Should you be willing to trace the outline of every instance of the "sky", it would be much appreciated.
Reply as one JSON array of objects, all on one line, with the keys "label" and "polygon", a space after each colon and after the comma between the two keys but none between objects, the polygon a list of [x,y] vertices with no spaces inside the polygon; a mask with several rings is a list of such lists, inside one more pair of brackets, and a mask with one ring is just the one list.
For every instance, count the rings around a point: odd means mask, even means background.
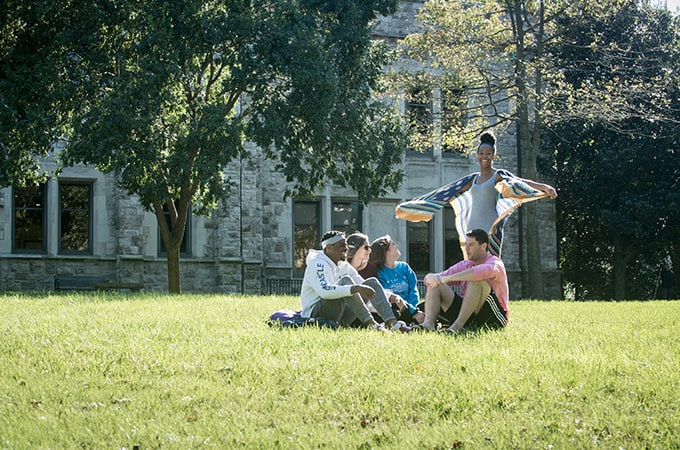
[{"label": "sky", "polygon": [[[666,0],[666,2],[667,6],[670,11],[675,12],[678,7],[680,7],[680,0]],[[663,0],[659,0],[660,4]]]}]

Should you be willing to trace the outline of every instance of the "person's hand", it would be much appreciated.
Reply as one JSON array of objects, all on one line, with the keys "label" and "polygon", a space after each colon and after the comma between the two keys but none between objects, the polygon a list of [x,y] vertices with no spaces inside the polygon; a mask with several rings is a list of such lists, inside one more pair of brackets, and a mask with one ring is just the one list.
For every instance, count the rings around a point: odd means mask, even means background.
[{"label": "person's hand", "polygon": [[406,307],[406,304],[403,298],[399,297],[401,296],[394,294],[390,296],[389,301],[392,304],[396,305],[401,313]]},{"label": "person's hand", "polygon": [[365,285],[353,285],[351,288],[351,293],[354,294],[359,293],[364,299],[369,300],[373,298],[375,294],[375,290],[369,286]]},{"label": "person's hand", "polygon": [[544,185],[543,189],[542,190],[549,195],[551,199],[555,199],[557,197],[557,193],[553,186],[548,185]]},{"label": "person's hand", "polygon": [[433,274],[431,273],[426,275],[423,281],[426,286],[431,288],[435,288],[443,284],[438,274]]}]

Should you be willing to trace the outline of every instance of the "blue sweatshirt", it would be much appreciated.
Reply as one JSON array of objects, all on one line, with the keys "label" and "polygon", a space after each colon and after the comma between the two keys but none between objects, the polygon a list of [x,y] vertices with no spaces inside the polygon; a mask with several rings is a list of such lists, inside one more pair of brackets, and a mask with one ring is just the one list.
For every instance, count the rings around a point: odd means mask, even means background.
[{"label": "blue sweatshirt", "polygon": [[397,261],[394,269],[386,267],[381,268],[378,272],[378,278],[384,288],[390,290],[401,297],[406,301],[410,312],[414,312],[419,301],[419,295],[417,287],[417,278],[415,273],[408,264],[402,261]]}]

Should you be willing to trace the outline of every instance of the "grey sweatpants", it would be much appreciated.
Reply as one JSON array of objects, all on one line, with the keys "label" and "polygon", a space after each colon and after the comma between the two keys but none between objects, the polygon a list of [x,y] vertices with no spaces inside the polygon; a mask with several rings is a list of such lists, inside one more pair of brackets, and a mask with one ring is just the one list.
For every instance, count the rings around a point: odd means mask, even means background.
[{"label": "grey sweatpants", "polygon": [[[323,299],[313,307],[311,317],[321,317],[327,320],[335,321],[344,326],[350,325],[355,319],[359,319],[363,325],[372,319],[372,315],[368,308],[367,304],[368,300],[362,298],[358,293],[352,296],[334,299]],[[371,302],[380,317],[385,321],[392,320],[396,320],[388,299],[382,286],[376,278],[370,278],[365,280],[362,284],[372,287],[376,292]],[[341,279],[337,284],[344,285],[351,285],[356,284],[350,277],[346,276]]]}]

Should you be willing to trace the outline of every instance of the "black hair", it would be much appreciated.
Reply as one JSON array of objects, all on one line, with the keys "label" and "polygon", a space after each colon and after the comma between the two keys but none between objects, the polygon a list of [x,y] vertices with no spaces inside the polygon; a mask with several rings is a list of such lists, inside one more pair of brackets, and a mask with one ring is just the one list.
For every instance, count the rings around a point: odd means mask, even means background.
[{"label": "black hair", "polygon": [[486,131],[480,135],[480,144],[478,148],[482,146],[483,145],[490,145],[493,149],[494,154],[496,151],[496,138],[492,131]]},{"label": "black hair", "polygon": [[489,240],[488,233],[482,229],[471,229],[473,230],[469,230],[466,234],[467,237],[471,237],[475,238],[480,245],[486,243],[488,246]]},{"label": "black hair", "polygon": [[345,233],[341,231],[335,230],[331,230],[324,233],[324,234],[321,239],[321,243],[322,242],[332,237],[340,235],[345,236]]}]

